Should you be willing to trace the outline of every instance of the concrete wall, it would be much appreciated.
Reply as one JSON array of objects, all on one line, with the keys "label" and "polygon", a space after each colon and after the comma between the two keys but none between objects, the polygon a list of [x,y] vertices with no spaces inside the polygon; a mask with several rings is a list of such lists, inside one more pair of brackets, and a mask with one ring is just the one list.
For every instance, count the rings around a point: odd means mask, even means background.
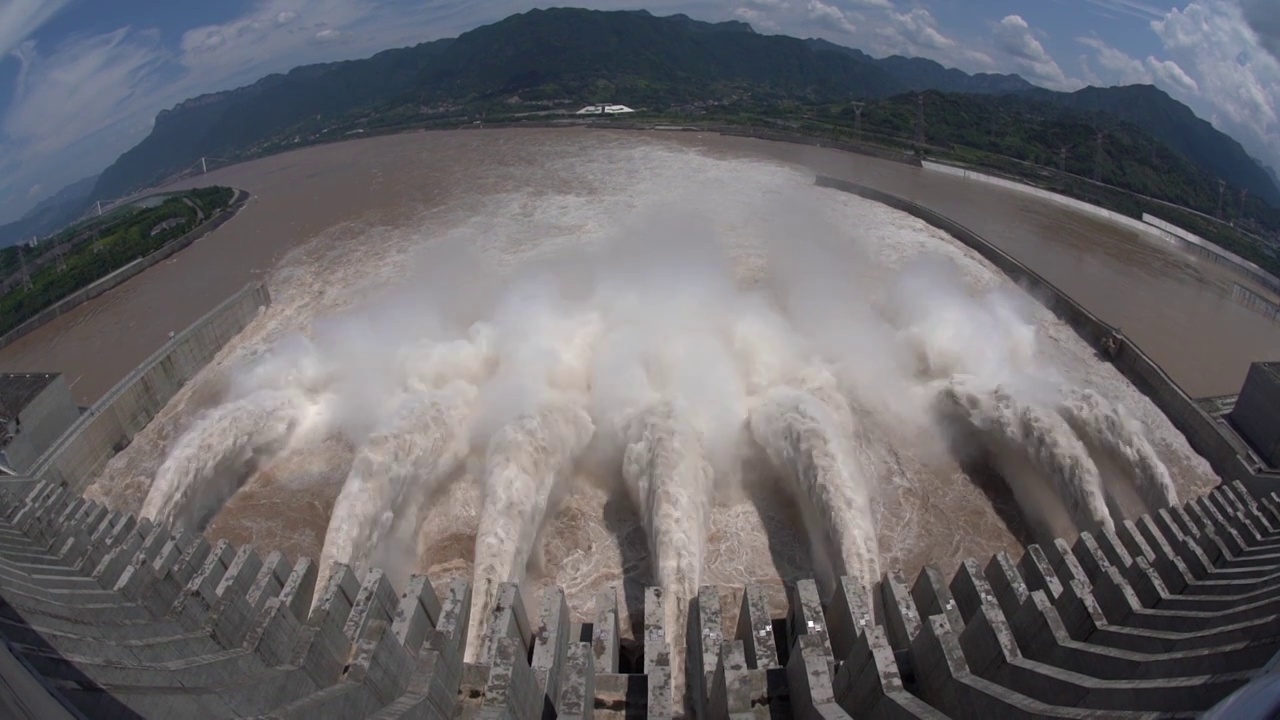
[{"label": "concrete wall", "polygon": [[270,301],[267,288],[259,283],[243,289],[168,342],[85,413],[35,465],[30,474],[32,478],[66,484],[74,492],[82,491],[107,461],[129,443],[184,385],[218,353],[224,345],[247,326]]},{"label": "concrete wall", "polygon": [[101,279],[69,295],[0,337],[0,349],[78,306],[103,294],[194,243],[219,227],[237,214],[249,197],[248,193],[237,190],[237,195],[229,207],[211,218],[193,231],[167,244],[151,254],[132,262]]},{"label": "concrete wall", "polygon": [[5,449],[5,455],[12,468],[22,473],[28,472],[44,452],[48,449],[78,420],[80,413],[63,376],[58,375],[18,414],[21,430]]},{"label": "concrete wall", "polygon": [[1179,242],[1184,248],[1216,263],[1227,266],[1273,292],[1280,293],[1280,279],[1253,263],[1191,232],[1150,214],[1144,213],[1143,221],[1158,229],[1168,241]]},{"label": "concrete wall", "polygon": [[997,186],[1036,197],[1136,230],[1212,262],[1228,267],[1239,274],[1275,292],[1280,293],[1280,280],[1253,263],[1223,249],[1210,241],[1150,214],[1144,214],[1142,221],[1113,211],[1060,194],[1018,182],[962,168],[928,161],[921,163],[925,169]]},{"label": "concrete wall", "polygon": [[1230,415],[1230,420],[1263,458],[1273,466],[1280,466],[1280,377],[1275,368],[1256,363],[1251,366],[1239,397]]},{"label": "concrete wall", "polygon": [[1237,283],[1233,283],[1232,294],[1233,300],[1243,306],[1276,321],[1280,321],[1280,305],[1258,293]]},{"label": "concrete wall", "polygon": [[1134,218],[1112,211],[1063,195],[1015,181],[997,177],[966,169],[924,160],[922,164],[924,169],[997,186],[1025,194],[1031,195],[1072,209],[1080,212],[1098,217],[1169,242],[1171,241],[1159,233],[1154,227]]},{"label": "concrete wall", "polygon": [[1280,474],[1267,472],[1241,457],[1227,438],[1225,427],[1205,413],[1157,364],[1121,333],[1098,318],[1038,274],[961,224],[920,205],[881,191],[846,181],[819,176],[817,185],[852,193],[908,213],[948,233],[980,254],[1035,297],[1115,365],[1127,379],[1152,400],[1187,439],[1192,448],[1206,459],[1225,482],[1240,481],[1257,495],[1280,490]]},{"label": "concrete wall", "polygon": [[[948,718],[1148,718],[1202,714],[1252,681],[1280,668],[1279,556],[1273,550],[1280,533],[1280,495],[1253,499],[1238,485],[1221,485],[1204,497],[1075,537],[1026,547],[1018,561],[1002,550],[984,564],[965,558],[951,577],[927,565],[914,578],[894,569],[876,578],[835,578],[828,589],[807,578],[789,583],[781,606],[768,586],[701,586],[693,598],[644,587],[642,607],[626,608],[616,586],[597,591],[590,619],[573,621],[562,588],[543,587],[538,605],[513,582],[475,593],[465,578],[434,587],[426,575],[413,575],[400,592],[383,570],[333,563],[322,585],[314,561],[232,544],[119,513],[56,486],[39,482],[20,497],[0,492],[0,634],[15,663],[0,652],[0,717],[64,717],[57,702],[78,717],[180,718],[263,717],[320,720],[455,718],[504,720],[753,719]],[[1269,712],[1248,714],[1238,695],[1211,717],[1273,717]],[[468,638],[473,606],[489,622],[480,635]],[[7,693],[28,710],[5,713]],[[469,638],[480,650],[471,662],[463,657]],[[620,632],[627,620],[637,629],[631,642]],[[669,610],[687,623],[669,627]]]}]

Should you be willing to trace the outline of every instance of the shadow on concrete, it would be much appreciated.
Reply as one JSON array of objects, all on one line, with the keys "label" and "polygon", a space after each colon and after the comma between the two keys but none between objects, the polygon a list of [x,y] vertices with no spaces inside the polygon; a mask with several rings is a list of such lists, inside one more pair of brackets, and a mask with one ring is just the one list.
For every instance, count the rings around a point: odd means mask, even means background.
[{"label": "shadow on concrete", "polygon": [[643,672],[643,643],[644,597],[646,587],[656,584],[656,574],[649,552],[643,525],[632,503],[620,489],[612,493],[603,508],[603,519],[606,529],[615,536],[620,551],[622,575],[622,596],[620,600],[624,605],[625,617],[620,617],[620,622],[630,629],[630,638],[622,638],[620,645],[620,671],[624,673],[631,672]]},{"label": "shadow on concrete", "polygon": [[[63,718],[110,718],[114,720],[131,720],[143,717],[115,697],[66,658],[32,627],[22,613],[0,595],[0,632],[7,644],[24,646],[21,653],[14,651],[12,655],[19,663],[0,663],[0,673],[3,677],[3,689],[0,693],[0,709],[11,703],[13,707],[21,708],[30,714],[5,715],[17,719],[25,717],[56,720]],[[38,674],[31,660],[38,662],[46,670]],[[28,673],[28,677],[15,676],[19,672]],[[13,692],[14,697],[3,698]]]}]

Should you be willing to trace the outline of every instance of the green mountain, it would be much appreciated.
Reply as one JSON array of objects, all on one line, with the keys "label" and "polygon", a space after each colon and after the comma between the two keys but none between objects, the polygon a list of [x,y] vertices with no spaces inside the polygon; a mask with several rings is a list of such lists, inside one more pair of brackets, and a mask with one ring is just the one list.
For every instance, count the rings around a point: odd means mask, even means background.
[{"label": "green mountain", "polygon": [[936,90],[946,92],[981,94],[1001,94],[1031,90],[1036,87],[1018,75],[980,73],[972,75],[927,59],[893,56],[877,59],[859,50],[838,45],[822,39],[809,39],[805,42],[816,50],[840,53],[878,67],[899,83],[903,91]]},{"label": "green mountain", "polygon": [[374,106],[400,94],[412,85],[427,63],[452,43],[444,40],[408,48],[385,51],[365,60],[303,66],[284,74],[272,74],[247,87],[196,97],[158,114],[151,134],[138,145],[125,153],[102,173],[92,193],[95,199],[116,198],[177,173],[205,157],[238,157],[250,152],[259,144],[288,130],[309,117],[341,117],[354,109]]},{"label": "green mountain", "polygon": [[1088,87],[1072,93],[1061,93],[1038,89],[1026,93],[1032,97],[1076,110],[1105,113],[1132,123],[1184,155],[1199,167],[1237,187],[1245,188],[1274,206],[1280,206],[1280,190],[1275,179],[1235,140],[1217,130],[1208,122],[1196,116],[1192,110],[1154,86],[1145,85],[1106,88]]},{"label": "green mountain", "polygon": [[98,180],[98,176],[92,176],[69,184],[50,197],[42,201],[16,221],[0,226],[0,247],[13,245],[36,236],[45,236],[73,222],[81,216],[91,206],[90,197]]},{"label": "green mountain", "polygon": [[[1032,121],[1042,116],[1059,123],[1101,127],[1126,121],[1174,150],[1180,161],[1163,161],[1139,183],[1136,169],[1123,175],[1157,196],[1177,202],[1202,180],[1166,176],[1174,165],[1250,190],[1253,196],[1280,206],[1280,192],[1265,171],[1236,143],[1165,94],[1151,87],[1088,89],[1070,95],[1035,89],[1017,75],[968,75],[927,60],[897,57],[879,59],[828,42],[759,34],[742,22],[706,23],[681,15],[660,18],[643,11],[609,12],[554,8],[525,12],[446,40],[381,53],[365,60],[305,66],[236,90],[197,97],[158,115],[152,134],[105,170],[93,191],[93,199],[113,198],[172,176],[204,157],[239,159],[363,128],[397,127],[509,117],[519,113],[571,109],[588,102],[615,101],[659,114],[699,114],[723,119],[804,117],[804,108],[823,108],[929,90],[982,95],[1004,112],[1013,112],[1018,102],[1037,103],[1035,113],[1016,112],[1039,131],[1051,132]],[[901,137],[913,134],[908,124],[886,128]],[[993,97],[1023,98],[996,102]]]}]

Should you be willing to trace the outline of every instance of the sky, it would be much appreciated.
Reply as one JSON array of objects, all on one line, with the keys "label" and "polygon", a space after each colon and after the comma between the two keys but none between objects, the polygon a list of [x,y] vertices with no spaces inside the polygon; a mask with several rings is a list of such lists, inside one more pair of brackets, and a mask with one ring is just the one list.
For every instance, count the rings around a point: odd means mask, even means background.
[{"label": "sky", "polygon": [[[96,173],[147,135],[157,112],[199,94],[234,88],[301,64],[364,57],[378,51],[446,37],[544,4],[514,0],[171,0],[0,0],[0,223],[13,220],[64,185]],[[682,12],[701,20],[744,19],[759,32],[823,38],[880,56],[895,54],[930,58],[965,71],[1017,73],[1040,86],[1069,91],[1089,85],[1155,84],[1240,141],[1257,159],[1280,168],[1280,0],[1193,0],[1175,3],[1152,0],[648,0],[577,0],[576,5],[600,9],[646,9],[661,15]]]}]

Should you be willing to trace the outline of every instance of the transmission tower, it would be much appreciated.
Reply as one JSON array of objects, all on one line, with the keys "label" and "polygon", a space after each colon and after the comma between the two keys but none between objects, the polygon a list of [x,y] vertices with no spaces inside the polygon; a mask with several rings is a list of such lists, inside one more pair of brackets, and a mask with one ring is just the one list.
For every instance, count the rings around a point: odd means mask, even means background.
[{"label": "transmission tower", "polygon": [[25,260],[25,255],[20,244],[19,249],[19,255],[23,290],[28,292],[33,289]]},{"label": "transmission tower", "polygon": [[1245,215],[1245,211],[1249,190],[1246,188],[1242,188],[1240,194],[1240,204],[1239,215],[1242,219]]},{"label": "transmission tower", "polygon": [[63,245],[57,245],[54,249],[57,262],[57,268],[58,272],[64,272],[66,268],[65,263],[65,249]]},{"label": "transmission tower", "polygon": [[1066,171],[1066,165],[1070,146],[1063,146],[1059,148],[1058,157],[1058,167],[1060,172],[1065,173]]},{"label": "transmission tower", "polygon": [[915,122],[915,143],[922,146],[925,142],[925,125],[924,102],[924,95],[922,93],[917,95],[917,108]]},{"label": "transmission tower", "polygon": [[1220,219],[1225,219],[1224,214],[1224,199],[1226,184],[1225,180],[1219,178],[1218,182],[1219,186],[1219,194],[1217,210],[1216,216]]},{"label": "transmission tower", "polygon": [[1104,143],[1107,134],[1105,130],[1098,130],[1096,134],[1096,147],[1093,172],[1093,178],[1094,182],[1101,182],[1102,178],[1102,167],[1105,156]]},{"label": "transmission tower", "polygon": [[855,132],[858,137],[861,138],[862,132],[862,116],[865,105],[865,103],[856,101],[850,103],[854,110],[855,116]]}]

